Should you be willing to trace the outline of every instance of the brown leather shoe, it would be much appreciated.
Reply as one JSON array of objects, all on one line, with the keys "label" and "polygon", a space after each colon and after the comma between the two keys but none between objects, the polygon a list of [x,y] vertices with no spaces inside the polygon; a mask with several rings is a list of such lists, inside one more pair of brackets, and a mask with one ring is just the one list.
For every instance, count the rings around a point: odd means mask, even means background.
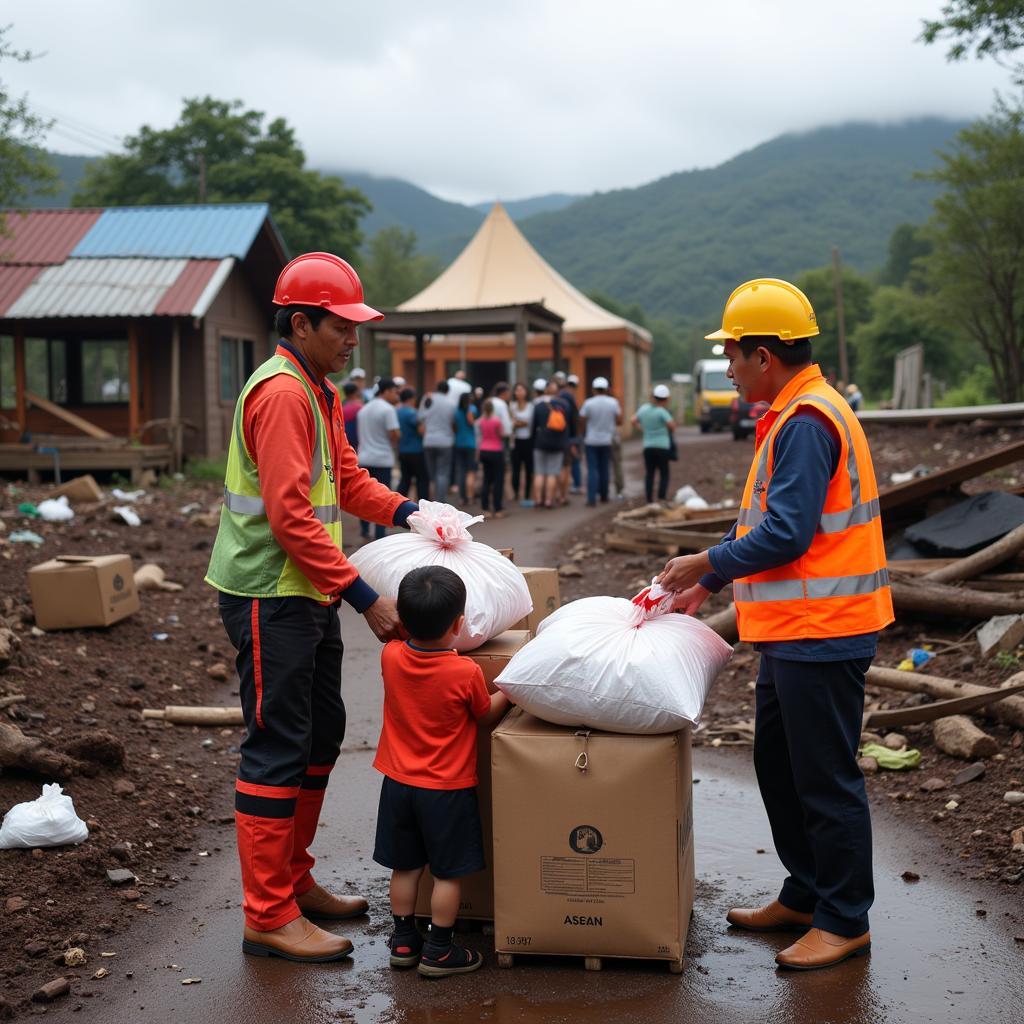
[{"label": "brown leather shoe", "polygon": [[302,916],[275,930],[262,932],[246,926],[244,930],[242,948],[245,953],[258,956],[275,956],[296,962],[311,963],[322,963],[338,960],[350,956],[354,946],[351,941],[321,929]]},{"label": "brown leather shoe", "polygon": [[801,930],[811,927],[813,914],[797,912],[783,905],[776,899],[765,907],[753,909],[743,908],[734,908],[727,913],[727,921],[732,925],[746,930],[762,932],[794,930]]},{"label": "brown leather shoe", "polygon": [[308,918],[330,920],[344,920],[364,915],[368,910],[368,903],[364,898],[356,896],[335,896],[315,883],[312,888],[295,899],[304,916]]},{"label": "brown leather shoe", "polygon": [[775,960],[780,967],[798,970],[813,970],[833,966],[849,958],[866,954],[870,951],[870,931],[854,938],[844,937],[813,927],[808,933],[777,955]]}]

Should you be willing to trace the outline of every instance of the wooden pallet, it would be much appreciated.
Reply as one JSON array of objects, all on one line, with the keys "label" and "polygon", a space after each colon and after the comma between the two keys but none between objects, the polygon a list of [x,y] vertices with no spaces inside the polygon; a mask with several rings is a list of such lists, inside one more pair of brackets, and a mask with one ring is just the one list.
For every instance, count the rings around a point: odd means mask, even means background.
[{"label": "wooden pallet", "polygon": [[[602,971],[607,960],[613,962],[622,959],[645,959],[643,958],[623,958],[592,956],[574,956],[570,954],[544,954],[497,952],[497,958],[498,968],[507,969],[514,967],[517,958],[536,956],[559,956],[582,961],[585,971]],[[685,957],[675,961],[658,960],[651,958],[645,958],[651,963],[666,963],[671,974],[680,974],[684,971]]]}]

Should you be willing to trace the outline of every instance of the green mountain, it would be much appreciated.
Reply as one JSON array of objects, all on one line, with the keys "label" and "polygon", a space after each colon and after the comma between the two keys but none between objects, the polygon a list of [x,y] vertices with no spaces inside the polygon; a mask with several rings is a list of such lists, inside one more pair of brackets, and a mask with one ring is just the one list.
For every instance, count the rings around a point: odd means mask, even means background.
[{"label": "green mountain", "polygon": [[33,194],[28,201],[28,206],[38,208],[63,208],[71,205],[71,196],[76,190],[88,164],[96,158],[86,156],[51,153],[47,154],[48,158],[56,167],[60,175],[59,190],[53,195]]},{"label": "green mountain", "polygon": [[[560,211],[583,197],[578,194],[553,193],[543,195],[520,200],[499,200],[512,218],[517,221],[538,213]],[[473,204],[473,209],[477,210],[486,215],[493,206],[493,201]]]},{"label": "green mountain", "polygon": [[334,174],[342,178],[346,184],[362,191],[373,203],[373,211],[361,221],[361,230],[367,239],[383,228],[397,225],[414,231],[421,246],[438,240],[455,236],[468,238],[476,231],[483,219],[483,213],[459,203],[446,201],[407,181],[395,178],[379,177],[358,171],[321,169],[324,174]]},{"label": "green mountain", "polygon": [[596,194],[579,200],[561,211],[539,214],[521,221],[520,227],[545,258],[584,291],[600,291],[625,304],[639,303],[649,315],[678,318],[715,316],[735,284],[757,276],[790,277],[830,262],[832,245],[839,245],[844,263],[866,272],[884,263],[890,234],[899,223],[925,221],[937,188],[914,178],[937,163],[936,150],[947,146],[966,122],[926,119],[889,125],[853,123],[775,138],[712,169],[676,173],[641,187]]}]

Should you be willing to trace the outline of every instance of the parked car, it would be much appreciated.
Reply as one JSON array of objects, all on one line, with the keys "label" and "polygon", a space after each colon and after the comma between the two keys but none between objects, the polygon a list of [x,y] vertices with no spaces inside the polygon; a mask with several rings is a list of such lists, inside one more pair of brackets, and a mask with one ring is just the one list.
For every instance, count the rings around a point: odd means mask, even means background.
[{"label": "parked car", "polygon": [[769,403],[762,401],[751,403],[744,401],[737,396],[732,399],[729,418],[734,440],[745,440],[754,430],[757,422],[770,408]]}]

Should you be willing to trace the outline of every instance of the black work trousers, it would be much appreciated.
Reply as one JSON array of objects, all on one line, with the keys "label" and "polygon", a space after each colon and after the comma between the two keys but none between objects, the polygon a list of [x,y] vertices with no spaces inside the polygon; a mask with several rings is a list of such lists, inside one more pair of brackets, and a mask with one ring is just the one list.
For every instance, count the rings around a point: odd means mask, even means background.
[{"label": "black work trousers", "polygon": [[756,689],[754,761],[758,782],[779,857],[788,873],[778,900],[794,911],[813,914],[813,926],[846,937],[857,937],[868,930],[868,911],[873,899],[871,823],[864,779],[856,760],[864,705],[864,680],[871,658],[829,662],[789,661],[762,654]]},{"label": "black work trousers", "polygon": [[660,477],[657,492],[658,500],[666,500],[669,481],[669,450],[655,447],[644,447],[643,453],[645,468],[645,493],[647,502],[651,503],[654,499],[654,479],[656,471]]},{"label": "black work trousers", "polygon": [[532,496],[533,470],[533,443],[532,438],[515,438],[511,454],[511,484],[514,499],[520,498],[520,481],[523,481],[521,500],[530,500]]},{"label": "black work trousers", "polygon": [[[242,744],[238,778],[245,783],[287,791],[299,786],[321,787],[327,784],[325,775],[307,776],[307,768],[333,765],[339,754],[346,727],[346,710],[341,694],[341,669],[343,652],[338,605],[323,605],[305,597],[246,598],[220,593],[220,613],[230,641],[236,649],[241,703],[247,731]],[[242,813],[279,817],[285,808],[276,804],[276,795],[268,790],[266,796],[236,793]],[[267,796],[275,803],[267,805]]]},{"label": "black work trousers", "polygon": [[484,512],[491,510],[498,512],[503,511],[504,478],[505,470],[505,451],[490,451],[482,450],[479,456],[483,471],[483,486],[480,493],[481,507]]},{"label": "black work trousers", "polygon": [[430,489],[429,474],[425,454],[421,451],[417,453],[399,453],[401,475],[398,487],[398,493],[412,499],[411,487],[414,481],[416,488],[416,501],[430,500]]}]

